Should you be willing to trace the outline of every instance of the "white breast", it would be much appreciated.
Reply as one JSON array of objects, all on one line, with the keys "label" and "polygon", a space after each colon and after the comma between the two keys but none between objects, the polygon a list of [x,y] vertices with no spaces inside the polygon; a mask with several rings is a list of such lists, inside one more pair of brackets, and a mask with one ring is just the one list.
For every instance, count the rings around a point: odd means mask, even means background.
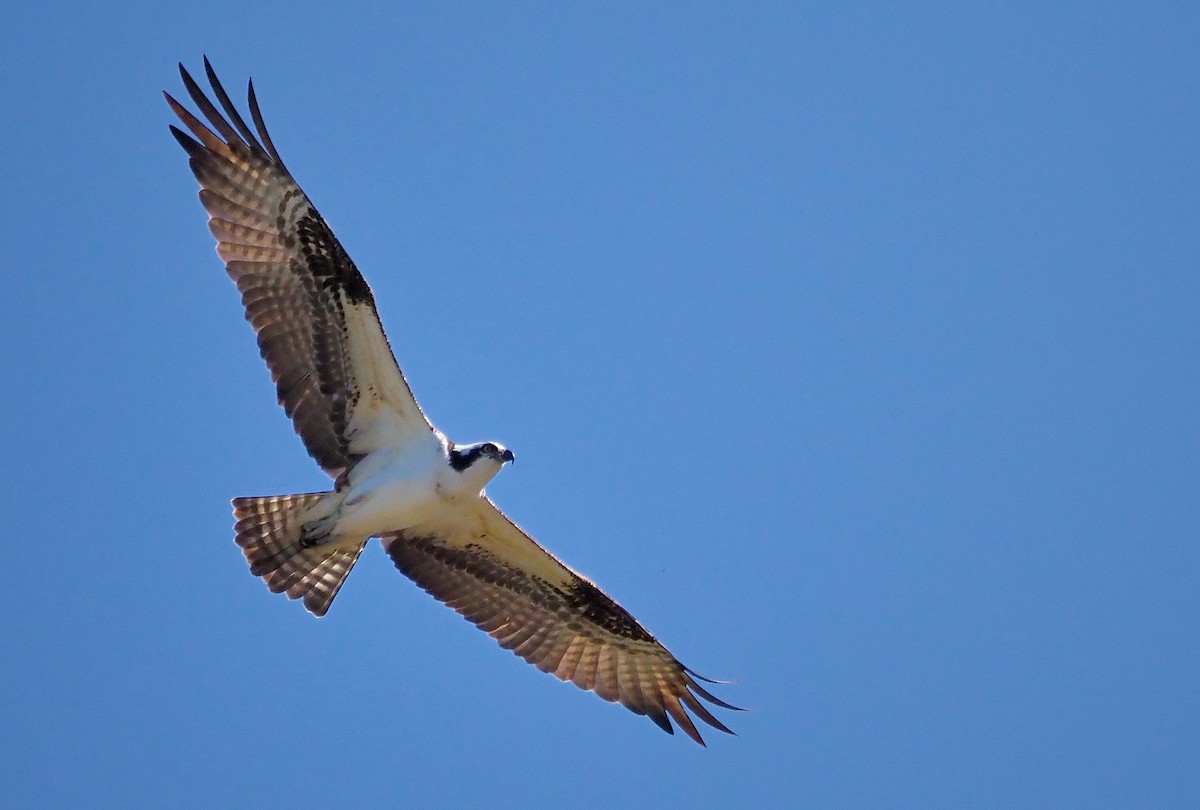
[{"label": "white breast", "polygon": [[339,536],[361,538],[409,528],[430,518],[443,506],[438,484],[448,463],[442,437],[430,432],[429,437],[406,442],[402,448],[388,448],[375,451],[360,461],[351,471],[336,530]]}]

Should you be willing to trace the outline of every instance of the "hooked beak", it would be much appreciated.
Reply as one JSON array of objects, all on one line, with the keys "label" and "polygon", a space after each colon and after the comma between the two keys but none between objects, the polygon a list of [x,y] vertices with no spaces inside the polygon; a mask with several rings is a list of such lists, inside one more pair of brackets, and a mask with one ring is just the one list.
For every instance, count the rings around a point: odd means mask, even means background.
[{"label": "hooked beak", "polygon": [[500,458],[502,462],[515,462],[515,456],[513,452],[509,449],[505,449]]}]

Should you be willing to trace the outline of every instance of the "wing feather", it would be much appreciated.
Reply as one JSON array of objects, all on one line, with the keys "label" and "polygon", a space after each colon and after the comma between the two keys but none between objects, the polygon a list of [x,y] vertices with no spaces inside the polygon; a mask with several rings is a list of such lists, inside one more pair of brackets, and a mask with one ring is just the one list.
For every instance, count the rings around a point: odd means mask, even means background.
[{"label": "wing feather", "polygon": [[200,116],[195,115],[168,94],[163,95],[187,131],[171,126],[171,131],[189,156],[189,164],[201,187],[200,195],[219,254],[241,294],[247,318],[257,334],[260,351],[271,372],[280,402],[310,454],[335,479],[358,457],[384,443],[400,441],[433,428],[421,412],[393,356],[377,314],[370,288],[319,213],[286,169],[269,137],[251,84],[247,90],[253,130],[241,116],[205,58],[205,72],[220,109],[181,65],[182,81]]},{"label": "wing feather", "polygon": [[269,232],[274,223],[274,218],[265,213],[247,205],[242,204],[209,189],[202,189],[199,195],[201,202],[211,216],[223,218],[231,221],[242,222]]},{"label": "wing feather", "polygon": [[[259,145],[254,135],[249,128],[219,81],[207,57],[205,55],[204,62],[206,75],[227,117],[236,127],[243,141],[247,144]],[[275,163],[282,166],[282,162],[272,147],[270,153]],[[250,102],[252,109],[257,110],[257,102],[253,97],[252,84],[250,90]],[[265,126],[260,129],[265,136]]]},{"label": "wing feather", "polygon": [[575,673],[584,652],[588,645],[586,640],[582,636],[565,634],[568,640],[568,644],[561,661],[550,673],[560,680],[567,681],[573,681]]},{"label": "wing feather", "polygon": [[406,531],[383,536],[384,547],[398,569],[436,598],[450,606],[510,650],[538,668],[651,719],[657,726],[673,734],[672,719],[699,744],[704,743],[687,711],[713,728],[732,734],[701,702],[701,698],[724,708],[736,708],[709,695],[678,660],[620,606],[587,579],[568,568],[516,526],[485,498],[465,514],[441,517]]}]

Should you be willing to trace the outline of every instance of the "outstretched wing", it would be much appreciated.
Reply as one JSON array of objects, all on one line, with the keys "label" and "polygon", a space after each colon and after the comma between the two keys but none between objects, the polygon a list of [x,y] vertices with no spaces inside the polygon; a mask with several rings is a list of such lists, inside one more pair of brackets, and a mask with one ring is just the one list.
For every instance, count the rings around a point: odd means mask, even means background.
[{"label": "outstretched wing", "polygon": [[206,58],[205,71],[224,116],[180,64],[180,72],[188,93],[212,130],[165,92],[167,101],[191,135],[171,126],[172,133],[190,156],[189,165],[201,185],[200,198],[209,216],[209,227],[218,241],[217,249],[238,289],[283,406],[313,459],[335,479],[354,459],[375,448],[433,428],[421,412],[395,360],[379,320],[371,290],[326,223],[286,169],[265,128],[251,82],[248,93],[250,111],[257,135],[249,128],[228,97]]},{"label": "outstretched wing", "polygon": [[534,666],[650,718],[668,733],[673,733],[670,717],[697,743],[705,744],[684,707],[710,726],[732,734],[697,698],[731,710],[736,708],[714,697],[697,683],[699,676],[685,667],[634,618],[590,581],[568,568],[515,525],[487,499],[481,499],[465,513],[441,518],[382,538],[384,547],[398,569],[427,591]]}]

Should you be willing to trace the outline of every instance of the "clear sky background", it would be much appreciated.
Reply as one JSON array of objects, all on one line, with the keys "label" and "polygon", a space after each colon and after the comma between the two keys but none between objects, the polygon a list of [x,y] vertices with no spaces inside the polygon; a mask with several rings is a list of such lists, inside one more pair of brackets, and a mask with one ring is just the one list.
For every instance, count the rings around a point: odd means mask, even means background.
[{"label": "clear sky background", "polygon": [[[7,806],[434,806],[1193,807],[1200,803],[1200,9],[1196,4],[867,4],[348,4],[208,2],[188,8],[123,3],[9,4],[0,27],[3,399],[5,606],[0,623],[0,799]],[[238,101],[251,74],[278,149],[374,287],[394,349],[427,413],[456,441],[499,439],[519,454],[488,492],[557,555],[596,580],[697,672],[738,681],[716,693],[750,712],[721,715],[739,736],[708,733],[708,750],[528,667],[398,574],[373,543],[325,620],[265,590],[232,544],[230,497],[312,490],[327,485],[285,420],[210,235],[160,90],[182,93],[175,62],[200,70],[206,52]]]}]

